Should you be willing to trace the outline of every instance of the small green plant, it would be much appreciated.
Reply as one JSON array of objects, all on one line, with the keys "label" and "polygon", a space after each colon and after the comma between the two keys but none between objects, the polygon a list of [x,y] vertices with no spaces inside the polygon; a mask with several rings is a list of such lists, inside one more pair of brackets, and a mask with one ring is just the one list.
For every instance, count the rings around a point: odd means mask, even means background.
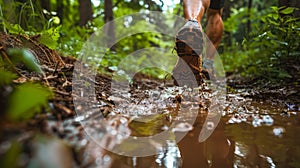
[{"label": "small green plant", "polygon": [[58,41],[60,37],[60,36],[59,32],[61,28],[61,26],[57,26],[59,27],[54,27],[41,31],[43,32],[41,32],[37,34],[41,34],[41,37],[39,41],[43,44],[50,48],[51,49],[57,49],[58,45],[59,47]]},{"label": "small green plant", "polygon": [[16,87],[11,95],[10,94],[9,101],[9,106],[7,111],[7,115],[9,119],[16,120],[20,120],[27,119],[31,118],[34,114],[42,112],[42,108],[47,108],[48,106],[48,101],[50,97],[51,99],[52,93],[49,89],[42,86],[38,84],[29,83],[25,83]]},{"label": "small green plant", "polygon": [[43,74],[43,72],[38,62],[34,56],[29,50],[20,48],[11,48],[7,50],[7,52],[10,58],[14,63],[18,63],[21,62],[27,66],[29,68],[34,71],[38,73]]},{"label": "small green plant", "polygon": [[[7,108],[3,109],[6,117],[12,120],[25,120],[31,118],[35,114],[40,112],[44,109],[48,107],[48,101],[52,96],[52,92],[48,88],[44,87],[39,84],[27,83],[15,86],[14,82],[12,81],[18,77],[16,74],[9,71],[4,68],[7,67],[14,66],[20,62],[21,62],[29,68],[35,72],[44,74],[37,61],[30,51],[25,49],[17,48],[12,48],[7,51],[9,58],[6,58],[12,60],[11,62],[6,62],[1,58],[1,64],[3,64],[0,69],[0,90],[8,86],[14,90],[8,95],[1,95],[1,99],[8,99],[7,104]],[[5,66],[5,64],[10,64],[9,66]],[[12,63],[14,65],[10,65]]]},{"label": "small green plant", "polygon": [[15,84],[13,84],[13,80],[17,78],[17,75],[9,71],[5,70],[1,68],[0,71],[0,88],[3,88],[7,86],[11,86],[13,89],[12,93],[6,97],[3,98],[10,100],[8,102],[8,104],[7,109],[3,109],[1,110],[5,110],[5,116],[10,119],[13,120],[25,120],[30,118],[35,115],[33,114],[39,113],[44,109],[48,107],[48,101],[53,95],[51,91],[47,88],[39,84],[30,83],[26,83],[19,85],[15,86]]}]

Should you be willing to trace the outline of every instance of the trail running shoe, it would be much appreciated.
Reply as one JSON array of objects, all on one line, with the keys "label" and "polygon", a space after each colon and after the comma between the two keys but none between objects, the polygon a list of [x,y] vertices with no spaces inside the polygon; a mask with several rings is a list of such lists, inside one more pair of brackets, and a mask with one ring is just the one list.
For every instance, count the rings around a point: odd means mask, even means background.
[{"label": "trail running shoe", "polygon": [[203,83],[201,72],[202,70],[202,63],[203,41],[203,36],[202,29],[196,20],[189,20],[178,32],[176,36],[176,42],[175,40],[176,45],[175,49],[179,57],[176,65],[173,70],[173,76],[174,84],[180,86],[186,85],[190,87],[196,87],[202,83]]}]

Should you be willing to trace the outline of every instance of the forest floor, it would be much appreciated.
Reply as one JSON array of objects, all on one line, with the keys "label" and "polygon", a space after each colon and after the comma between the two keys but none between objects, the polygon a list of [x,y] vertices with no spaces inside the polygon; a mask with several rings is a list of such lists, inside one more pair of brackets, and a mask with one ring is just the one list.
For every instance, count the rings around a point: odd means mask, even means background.
[{"label": "forest floor", "polygon": [[[87,167],[91,166],[99,156],[104,157],[105,153],[88,156],[86,152],[88,147],[91,153],[97,149],[95,145],[83,148],[88,143],[83,128],[76,118],[75,107],[73,101],[74,97],[80,97],[80,93],[72,92],[72,86],[77,84],[72,84],[74,65],[76,59],[70,56],[62,57],[55,51],[51,50],[38,42],[37,37],[13,36],[5,34],[0,34],[0,38],[1,56],[6,53],[7,48],[16,48],[20,47],[29,48],[37,58],[41,66],[45,73],[45,76],[29,71],[25,66],[19,65],[15,67],[20,76],[13,81],[13,85],[17,85],[27,82],[34,82],[41,83],[53,90],[54,96],[49,102],[51,109],[51,113],[42,112],[33,118],[26,121],[16,122],[1,118],[0,125],[0,159],[5,166],[10,162],[2,160],[13,156],[8,155],[18,155],[17,166],[19,166],[49,164],[53,166],[71,167],[75,165],[82,167]],[[250,98],[254,100],[261,100],[266,101],[271,104],[275,104],[283,109],[288,109],[282,113],[287,113],[289,110],[300,111],[300,77],[296,78],[291,82],[281,82],[277,83],[254,79],[245,79],[236,74],[227,77],[227,93],[239,94],[245,98]],[[97,100],[106,104],[98,108],[105,117],[112,109],[115,102],[109,98],[111,91],[111,78],[105,75],[97,74],[94,79],[87,76],[83,76],[84,80],[94,83]],[[171,87],[170,83],[165,84],[163,80],[152,79],[144,75],[135,75],[134,82],[142,90],[153,89],[157,89],[167,85]],[[1,88],[0,99],[2,101],[8,99],[5,88]],[[1,115],[4,116],[5,104],[1,102]],[[11,150],[10,146],[19,146],[18,152]],[[44,158],[51,158],[56,162],[46,161],[40,161]],[[86,104],[90,103],[87,98],[80,103]],[[60,154],[57,156],[54,150],[58,150]],[[44,144],[44,150],[40,147]],[[44,153],[44,157],[38,155]],[[102,162],[104,168],[106,163]],[[290,65],[294,67],[299,65]],[[63,160],[60,159],[63,155]],[[63,139],[63,141],[58,140]]]}]

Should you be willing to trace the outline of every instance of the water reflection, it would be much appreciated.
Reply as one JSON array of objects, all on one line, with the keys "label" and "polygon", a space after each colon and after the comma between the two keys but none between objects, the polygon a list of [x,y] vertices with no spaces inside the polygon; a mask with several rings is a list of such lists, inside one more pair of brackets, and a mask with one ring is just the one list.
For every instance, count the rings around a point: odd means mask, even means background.
[{"label": "water reflection", "polygon": [[187,134],[178,144],[182,157],[183,163],[182,167],[186,168],[201,167],[225,167],[223,168],[229,167],[233,167],[234,143],[231,139],[224,134],[224,128],[225,124],[223,121],[219,122],[219,123],[212,135],[205,141],[199,144],[198,140],[199,134],[201,130],[203,121],[203,117],[199,117],[198,116],[194,125],[194,129]]},{"label": "water reflection", "polygon": [[159,151],[159,153],[156,158],[156,163],[157,163],[159,167],[181,167],[182,165],[182,160],[181,156],[180,151],[177,146],[176,141],[172,140],[174,141],[167,141],[167,143],[166,147]]},{"label": "water reflection", "polygon": [[[300,157],[300,146],[298,141],[300,137],[300,119],[299,115],[284,117],[281,114],[282,109],[278,108],[272,110],[268,103],[263,103],[259,106],[253,102],[257,111],[258,106],[261,112],[268,108],[270,116],[263,114],[260,118],[264,120],[263,124],[259,125],[253,125],[251,116],[245,118],[245,121],[234,123],[230,122],[233,116],[240,114],[230,114],[222,117],[222,118],[212,135],[203,143],[199,143],[198,137],[206,117],[204,114],[199,114],[193,126],[193,129],[189,131],[187,135],[177,144],[173,141],[169,141],[158,150],[159,154],[155,156],[141,157],[131,158],[133,157],[125,157],[112,154],[113,162],[111,167],[116,168],[123,167],[125,168],[130,167],[143,168],[147,167],[156,168],[177,168],[181,167],[185,168],[214,167],[220,168],[233,167],[300,167],[299,159]],[[272,120],[272,126],[268,121]],[[177,135],[182,132],[176,132]]]},{"label": "water reflection", "polygon": [[225,135],[224,130],[225,123],[222,121],[220,122],[215,130],[209,138],[205,142],[199,143],[198,139],[202,126],[204,122],[205,118],[204,116],[198,116],[192,130],[177,144],[175,140],[171,140],[166,142],[166,144],[161,148],[157,150],[159,154],[155,156],[141,157],[129,157],[119,156],[112,153],[114,160],[111,167],[116,168],[125,168],[129,167],[142,168],[146,167],[171,168],[177,168],[181,167],[185,168],[212,167],[233,167],[234,146],[235,146],[234,142],[230,138]]}]

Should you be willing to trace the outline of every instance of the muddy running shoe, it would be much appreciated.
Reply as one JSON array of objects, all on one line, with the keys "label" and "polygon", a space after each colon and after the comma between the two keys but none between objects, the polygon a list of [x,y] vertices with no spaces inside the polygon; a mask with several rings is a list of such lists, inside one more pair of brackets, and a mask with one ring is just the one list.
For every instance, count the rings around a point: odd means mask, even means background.
[{"label": "muddy running shoe", "polygon": [[189,20],[178,32],[176,36],[176,42],[175,40],[176,45],[175,49],[179,57],[176,65],[173,70],[173,79],[175,85],[182,86],[186,85],[190,87],[196,87],[202,83],[203,83],[202,76],[201,77],[202,65],[203,40],[202,29],[196,20]]}]

